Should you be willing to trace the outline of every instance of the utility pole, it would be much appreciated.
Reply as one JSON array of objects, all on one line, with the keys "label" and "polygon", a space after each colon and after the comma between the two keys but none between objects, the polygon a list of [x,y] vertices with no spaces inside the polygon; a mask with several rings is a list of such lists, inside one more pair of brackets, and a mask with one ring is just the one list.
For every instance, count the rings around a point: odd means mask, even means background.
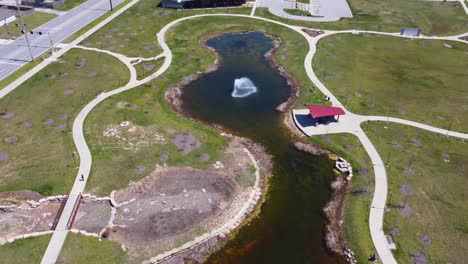
[{"label": "utility pole", "polygon": [[15,1],[20,18],[22,26],[22,30],[26,40],[28,47],[31,58],[31,62],[35,61],[34,60],[34,57],[31,48],[30,43],[28,37],[26,28],[22,15],[18,1],[19,0],[15,0]]},{"label": "utility pole", "polygon": [[112,0],[109,0],[110,6],[110,11],[113,11],[113,7]]}]

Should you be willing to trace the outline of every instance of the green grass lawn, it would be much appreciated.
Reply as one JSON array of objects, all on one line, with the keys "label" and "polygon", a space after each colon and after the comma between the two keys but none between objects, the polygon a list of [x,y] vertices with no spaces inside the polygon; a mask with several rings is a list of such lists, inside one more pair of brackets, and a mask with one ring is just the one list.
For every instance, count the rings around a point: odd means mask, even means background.
[{"label": "green grass lawn", "polygon": [[0,246],[0,262],[4,264],[13,264],[36,263],[40,263],[44,253],[48,245],[51,235],[44,235],[41,236],[23,239],[17,240],[12,243],[8,243],[4,245]]},{"label": "green grass lawn", "polygon": [[368,222],[369,210],[373,195],[374,189],[374,177],[372,164],[366,152],[363,148],[358,138],[351,134],[332,134],[328,135],[308,137],[307,140],[312,143],[325,147],[351,163],[354,174],[351,183],[351,187],[347,196],[345,205],[343,229],[344,237],[348,247],[352,249],[358,263],[366,263],[370,254],[376,252],[370,235]]},{"label": "green grass lawn", "polygon": [[[340,34],[327,37],[321,40],[318,45],[318,51],[313,61],[313,68],[317,75],[322,81],[340,100],[350,111],[361,114],[387,116],[390,110],[390,116],[403,118],[443,128],[464,132],[468,132],[468,110],[465,106],[468,99],[468,91],[464,85],[468,82],[468,76],[465,71],[468,67],[468,60],[464,59],[468,50],[468,45],[461,43],[446,41],[424,40],[411,40],[402,38],[363,34],[358,35],[346,34]],[[453,47],[449,49],[446,44]]]},{"label": "green grass lawn", "polygon": [[[398,249],[393,253],[399,263],[413,263],[410,255],[422,250],[427,259],[427,263],[458,263],[466,257],[466,246],[468,242],[468,220],[467,186],[468,142],[401,125],[382,122],[374,122],[369,125],[367,133],[379,152],[382,158],[390,156],[387,172],[389,188],[390,211],[385,216],[384,227],[385,233],[390,233],[391,228],[398,233],[394,237]],[[406,204],[411,209],[403,211],[396,206]],[[426,242],[421,241],[425,236]],[[364,123],[363,128],[368,126]]]},{"label": "green grass lawn", "polygon": [[[0,101],[0,111],[7,114],[0,119],[0,152],[8,154],[9,159],[0,162],[0,191],[10,191],[27,189],[40,192],[45,195],[68,193],[76,175],[76,168],[72,155],[75,149],[70,132],[74,118],[81,109],[100,92],[114,89],[128,81],[129,75],[127,68],[115,58],[105,54],[88,51],[74,49],[61,57],[61,61],[52,63],[44,69],[14,90]],[[79,63],[83,64],[83,68],[76,68]],[[68,90],[73,91],[72,95],[67,95]]]},{"label": "green grass lawn", "polygon": [[145,0],[141,1],[119,16],[89,38],[82,42],[83,45],[109,50],[130,56],[137,57],[153,57],[157,55],[162,51],[157,42],[155,35],[163,27],[170,22],[179,18],[196,14],[213,13],[231,13],[250,14],[250,8],[241,8],[193,10],[178,10],[158,8],[159,1]]},{"label": "green grass lawn", "polygon": [[[53,14],[38,12],[34,12],[24,17],[23,16],[24,22],[27,26],[27,31],[29,32],[52,19],[58,16]],[[21,33],[22,28],[20,19],[16,19],[15,21],[8,23],[8,28],[9,34],[3,25],[0,31],[1,33],[1,38],[12,38],[10,37],[16,38],[24,34]],[[14,26],[18,23],[18,27]]]},{"label": "green grass lawn", "polygon": [[89,237],[71,233],[67,237],[56,263],[63,264],[77,263],[96,264],[112,264],[125,263],[125,258],[126,254],[118,243],[104,239],[101,241],[94,237]]},{"label": "green grass lawn", "polygon": [[308,16],[311,14],[307,11],[305,11],[298,9],[284,9],[285,12],[292,15],[303,16]]},{"label": "green grass lawn", "polygon": [[157,60],[143,61],[135,65],[134,66],[136,70],[137,74],[137,79],[140,80],[152,74],[158,70],[162,65],[164,62],[164,58],[160,58]]},{"label": "green grass lawn", "polygon": [[[187,165],[203,168],[213,161],[220,153],[226,140],[213,131],[193,122],[179,117],[169,109],[164,100],[164,90],[184,77],[207,69],[215,60],[214,55],[200,45],[200,41],[206,36],[219,32],[254,30],[262,30],[281,37],[283,44],[275,54],[275,60],[297,78],[301,84],[310,82],[305,72],[302,61],[308,50],[308,45],[301,35],[284,27],[248,18],[218,17],[206,17],[189,20],[176,26],[168,32],[167,41],[173,53],[174,57],[172,64],[166,73],[152,82],[108,99],[101,104],[90,114],[85,125],[85,130],[93,155],[93,165],[92,172],[88,185],[88,189],[99,194],[107,194],[114,189],[125,187],[131,181],[136,181],[149,174],[154,168],[156,163],[163,164],[159,159],[161,154],[168,154],[171,158],[166,162],[170,165]],[[179,153],[174,145],[169,141],[165,144],[150,144],[137,149],[123,149],[115,139],[104,136],[104,131],[112,126],[116,126],[125,119],[141,127],[149,133],[157,133],[168,139],[173,133],[188,131],[194,134],[203,144],[202,148],[186,156]],[[208,152],[212,158],[207,162],[201,162],[198,155]],[[307,98],[311,99],[323,98],[317,92],[310,92]],[[137,166],[144,166],[146,170],[141,174],[134,173]]]},{"label": "green grass lawn", "polygon": [[[54,8],[58,10],[65,11],[70,10],[77,6],[82,4],[86,2],[88,0],[66,0],[63,5],[58,5],[58,6]],[[109,8],[110,10],[110,6],[109,4]]]},{"label": "green grass lawn", "polygon": [[399,32],[402,27],[420,27],[425,35],[451,35],[463,33],[468,31],[468,17],[459,2],[428,2],[416,0],[391,0],[383,2],[378,1],[358,0],[347,0],[353,12],[353,18],[343,18],[338,21],[321,23],[317,22],[306,22],[296,21],[280,18],[273,15],[265,8],[257,8],[255,15],[282,21],[286,23],[325,29],[353,29],[376,30],[390,32]]}]

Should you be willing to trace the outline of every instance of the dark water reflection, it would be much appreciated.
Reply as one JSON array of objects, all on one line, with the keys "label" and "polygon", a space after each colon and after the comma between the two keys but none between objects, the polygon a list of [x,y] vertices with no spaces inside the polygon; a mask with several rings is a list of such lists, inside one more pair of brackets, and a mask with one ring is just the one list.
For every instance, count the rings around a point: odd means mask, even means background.
[{"label": "dark water reflection", "polygon": [[[323,247],[323,230],[325,222],[321,211],[329,196],[329,187],[332,164],[326,157],[309,155],[298,151],[293,147],[293,142],[282,122],[282,116],[274,109],[281,103],[287,100],[290,92],[285,78],[270,66],[264,55],[273,45],[273,40],[260,33],[250,32],[248,33],[229,33],[209,40],[208,45],[216,49],[222,58],[219,69],[203,76],[185,87],[183,96],[184,110],[193,117],[207,123],[219,124],[232,133],[249,138],[265,146],[270,154],[274,156],[274,169],[267,201],[263,204],[260,217],[252,221],[250,225],[243,227],[239,234],[221,250],[210,257],[207,263],[341,263],[337,259],[328,255]],[[231,95],[235,78],[249,77],[257,87],[257,92],[245,98],[233,98]]]}]

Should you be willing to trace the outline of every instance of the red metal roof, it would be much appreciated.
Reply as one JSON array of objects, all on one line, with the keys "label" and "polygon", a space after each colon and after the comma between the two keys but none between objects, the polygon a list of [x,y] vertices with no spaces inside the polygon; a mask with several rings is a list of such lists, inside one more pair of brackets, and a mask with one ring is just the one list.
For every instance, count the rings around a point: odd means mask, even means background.
[{"label": "red metal roof", "polygon": [[310,111],[310,115],[311,114],[313,118],[317,118],[324,117],[339,115],[344,115],[345,113],[343,109],[339,107],[335,107],[318,105],[309,105],[311,104],[307,105],[307,106]]}]

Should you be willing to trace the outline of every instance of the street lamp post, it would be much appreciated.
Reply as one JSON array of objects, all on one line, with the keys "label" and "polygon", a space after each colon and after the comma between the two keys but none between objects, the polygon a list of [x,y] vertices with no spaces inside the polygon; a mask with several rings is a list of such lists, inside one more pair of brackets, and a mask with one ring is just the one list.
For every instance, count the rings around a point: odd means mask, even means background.
[{"label": "street lamp post", "polygon": [[54,52],[54,43],[51,36],[49,32],[38,32],[39,35],[45,34],[44,33],[48,35],[50,44],[51,46],[51,54],[55,53]]},{"label": "street lamp post", "polygon": [[112,0],[109,0],[110,6],[110,11],[113,11],[113,7]]},{"label": "street lamp post", "polygon": [[31,61],[34,61],[34,57],[32,52],[29,40],[27,34],[26,35],[27,31],[26,28],[22,15],[18,1],[19,0],[15,0],[15,1],[20,18],[23,30],[23,31],[28,47],[31,58]]}]

